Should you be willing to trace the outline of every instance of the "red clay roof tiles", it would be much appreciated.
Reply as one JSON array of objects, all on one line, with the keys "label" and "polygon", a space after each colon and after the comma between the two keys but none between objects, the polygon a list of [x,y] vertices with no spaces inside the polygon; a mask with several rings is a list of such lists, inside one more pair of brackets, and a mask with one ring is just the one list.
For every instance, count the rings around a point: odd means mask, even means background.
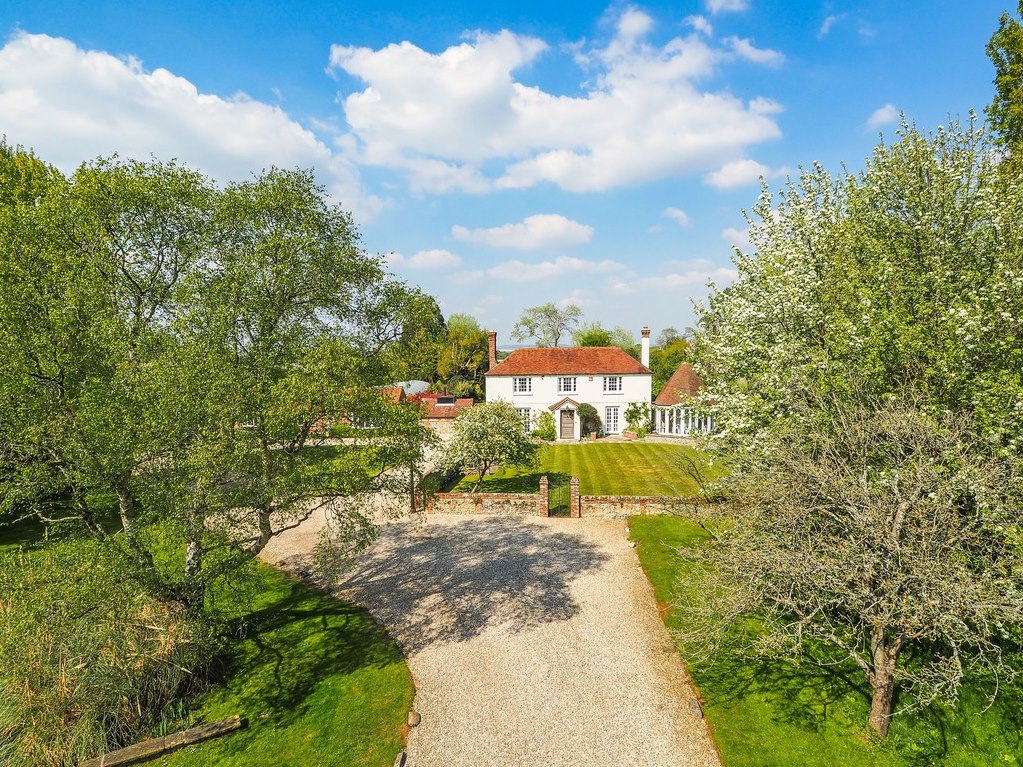
[{"label": "red clay roof tiles", "polygon": [[548,347],[540,348],[517,349],[487,372],[486,376],[560,375],[639,374],[651,374],[650,370],[618,347]]},{"label": "red clay roof tiles", "polygon": [[697,394],[703,383],[689,363],[682,363],[675,372],[655,399],[654,404],[667,406],[679,404],[683,397],[691,397]]}]

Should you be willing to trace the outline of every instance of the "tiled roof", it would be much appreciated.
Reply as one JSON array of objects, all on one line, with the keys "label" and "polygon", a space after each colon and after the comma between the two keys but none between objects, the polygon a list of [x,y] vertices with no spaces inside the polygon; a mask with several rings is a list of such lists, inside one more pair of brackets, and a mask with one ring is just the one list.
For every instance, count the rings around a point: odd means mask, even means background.
[{"label": "tiled roof", "polygon": [[559,375],[638,374],[651,374],[650,370],[618,347],[549,347],[539,348],[517,349],[487,372],[486,376]]},{"label": "tiled roof", "polygon": [[654,404],[664,406],[679,404],[683,397],[690,397],[695,396],[704,384],[693,368],[687,363],[682,363],[675,372],[655,399]]},{"label": "tiled roof", "polygon": [[381,395],[396,402],[404,402],[406,394],[402,386],[386,386],[379,388]]},{"label": "tiled roof", "polygon": [[433,419],[453,419],[462,412],[472,406],[475,401],[471,398],[460,398],[456,399],[453,405],[439,405],[435,398],[424,397],[420,401],[420,405],[422,409],[422,418]]},{"label": "tiled roof", "polygon": [[549,406],[548,408],[551,412],[555,412],[564,405],[567,404],[573,405],[575,408],[579,408],[579,403],[568,397],[566,397]]}]

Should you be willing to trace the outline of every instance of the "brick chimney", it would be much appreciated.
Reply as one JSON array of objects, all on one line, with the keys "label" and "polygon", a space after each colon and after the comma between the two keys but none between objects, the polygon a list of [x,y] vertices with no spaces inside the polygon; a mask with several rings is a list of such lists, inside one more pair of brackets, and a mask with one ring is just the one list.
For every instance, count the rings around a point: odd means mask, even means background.
[{"label": "brick chimney", "polygon": [[645,326],[641,330],[641,364],[648,368],[650,364],[650,328]]},{"label": "brick chimney", "polygon": [[497,332],[492,330],[488,332],[489,362],[489,368],[494,368],[497,364]]}]

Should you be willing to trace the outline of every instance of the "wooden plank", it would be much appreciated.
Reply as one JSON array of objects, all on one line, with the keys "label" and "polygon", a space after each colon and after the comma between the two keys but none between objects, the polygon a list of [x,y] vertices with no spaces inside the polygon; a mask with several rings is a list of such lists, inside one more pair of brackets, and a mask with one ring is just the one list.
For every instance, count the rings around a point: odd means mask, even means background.
[{"label": "wooden plank", "polygon": [[187,730],[163,737],[148,740],[81,762],[79,767],[116,767],[149,759],[180,747],[200,742],[226,734],[239,729],[244,725],[240,715],[235,715],[221,721],[194,727]]}]

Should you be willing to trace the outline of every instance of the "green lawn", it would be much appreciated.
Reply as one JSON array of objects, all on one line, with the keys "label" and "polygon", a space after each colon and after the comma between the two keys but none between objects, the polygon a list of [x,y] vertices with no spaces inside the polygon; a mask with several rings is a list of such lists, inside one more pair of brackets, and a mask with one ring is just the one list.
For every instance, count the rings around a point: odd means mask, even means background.
[{"label": "green lawn", "polygon": [[364,610],[331,597],[267,566],[257,565],[238,593],[221,595],[238,602],[231,621],[239,633],[226,681],[207,696],[193,713],[203,721],[214,721],[240,712],[247,720],[248,728],[217,740],[186,748],[158,761],[168,767],[275,767],[318,765],[342,767],[379,767],[391,764],[403,745],[403,727],[414,696],[414,688],[406,664],[397,646]]},{"label": "green lawn", "polygon": [[[545,474],[550,478],[552,488],[564,486],[572,476],[580,478],[580,490],[582,494],[647,496],[666,495],[694,495],[697,491],[696,485],[680,468],[680,458],[699,455],[692,448],[663,443],[631,442],[604,442],[599,441],[574,444],[547,444],[541,448],[538,468],[522,470],[516,467],[503,467],[485,478],[480,488],[480,492],[536,492],[540,477]],[[447,490],[468,492],[479,478],[475,475],[467,475]]]},{"label": "green lawn", "polygon": [[[714,666],[696,667],[692,674],[705,702],[705,712],[726,767],[914,767],[933,764],[948,767],[984,767],[988,765],[1023,766],[1023,686],[1004,687],[999,701],[987,711],[978,690],[966,688],[958,707],[933,706],[922,712],[903,716],[894,720],[887,744],[874,746],[867,735],[866,718],[869,706],[861,673],[855,668],[821,668],[805,662],[800,668],[782,661],[755,661],[723,652]],[[666,516],[644,516],[630,519],[631,538],[636,541],[639,558],[654,588],[658,602],[667,607],[664,618],[669,628],[682,627],[685,617],[669,607],[676,584],[685,581],[685,566],[675,552],[678,548],[703,545],[707,534],[682,518]]]}]

